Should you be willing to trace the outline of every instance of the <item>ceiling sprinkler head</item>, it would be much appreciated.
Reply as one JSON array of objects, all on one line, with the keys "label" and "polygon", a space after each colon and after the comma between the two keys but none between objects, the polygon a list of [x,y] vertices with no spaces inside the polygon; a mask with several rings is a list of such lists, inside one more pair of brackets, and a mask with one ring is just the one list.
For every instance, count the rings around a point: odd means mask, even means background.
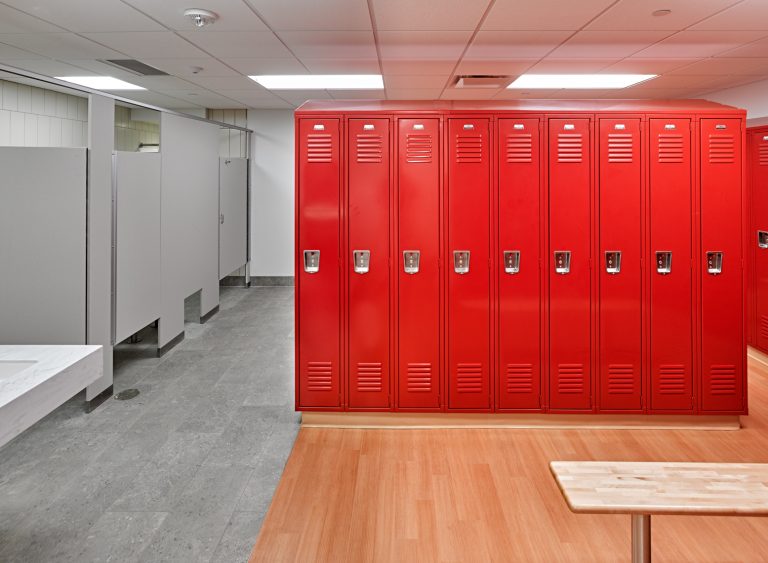
[{"label": "ceiling sprinkler head", "polygon": [[213,23],[218,19],[218,15],[212,11],[201,9],[189,9],[184,11],[184,15],[192,19],[196,27],[200,28]]}]

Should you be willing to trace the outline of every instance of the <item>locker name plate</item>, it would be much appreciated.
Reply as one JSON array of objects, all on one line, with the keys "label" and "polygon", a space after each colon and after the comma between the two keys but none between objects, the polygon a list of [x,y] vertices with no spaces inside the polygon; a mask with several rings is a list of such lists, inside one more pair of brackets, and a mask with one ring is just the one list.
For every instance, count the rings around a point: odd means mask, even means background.
[{"label": "locker name plate", "polygon": [[358,274],[363,274],[368,273],[370,264],[370,250],[353,250],[353,258],[354,272]]},{"label": "locker name plate", "polygon": [[605,269],[606,273],[613,275],[619,274],[621,270],[621,251],[605,251]]},{"label": "locker name plate", "polygon": [[718,275],[722,273],[723,253],[719,251],[709,251],[706,253],[707,259],[707,270],[708,274],[714,275]]},{"label": "locker name plate", "polygon": [[671,273],[672,259],[672,251],[656,251],[656,263],[657,273],[663,275],[667,275]]},{"label": "locker name plate", "polygon": [[306,250],[303,252],[304,264],[304,270],[306,273],[313,274],[319,272],[320,260],[320,250]]},{"label": "locker name plate", "polygon": [[416,250],[407,250],[403,252],[403,265],[405,273],[411,275],[415,274],[419,272],[420,256],[420,251]]},{"label": "locker name plate", "polygon": [[470,251],[457,250],[453,252],[454,269],[455,273],[463,275],[469,273],[470,259]]},{"label": "locker name plate", "polygon": [[555,273],[563,275],[570,273],[571,251],[554,251],[555,265]]},{"label": "locker name plate", "polygon": [[504,261],[504,269],[505,273],[513,275],[519,273],[520,269],[520,251],[516,250],[512,251],[504,251],[503,255]]}]

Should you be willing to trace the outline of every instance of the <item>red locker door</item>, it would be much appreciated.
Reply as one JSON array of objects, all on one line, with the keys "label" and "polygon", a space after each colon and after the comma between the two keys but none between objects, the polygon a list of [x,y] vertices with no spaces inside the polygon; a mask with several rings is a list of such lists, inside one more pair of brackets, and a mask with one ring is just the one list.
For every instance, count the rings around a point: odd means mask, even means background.
[{"label": "red locker door", "polygon": [[297,263],[298,321],[297,334],[299,382],[298,380],[298,408],[327,407],[340,407],[340,268],[339,264],[340,238],[340,121],[336,119],[301,119],[299,124],[298,203]]},{"label": "red locker door", "polygon": [[701,409],[709,411],[739,411],[742,407],[744,378],[743,363],[745,352],[743,343],[742,230],[742,184],[741,119],[702,119],[700,123],[701,185],[701,322],[702,362]]},{"label": "red locker door", "polygon": [[591,229],[591,161],[590,120],[586,118],[549,119],[549,239],[550,367],[550,409],[589,409],[591,405]]},{"label": "red locker door", "polygon": [[541,347],[540,233],[540,126],[539,119],[499,119],[499,213],[499,328],[498,407],[502,409],[540,409]]},{"label": "red locker door", "polygon": [[750,245],[754,253],[754,268],[752,274],[752,278],[756,325],[755,329],[755,341],[757,348],[768,354],[768,247],[761,244],[759,237],[768,237],[768,228],[768,131],[752,133],[750,162],[751,172],[751,199],[753,232],[749,235]]},{"label": "red locker door", "polygon": [[398,252],[396,257],[398,273],[398,408],[405,409],[416,408],[435,409],[440,407],[440,288],[439,255],[440,169],[439,119],[399,119],[398,124]]},{"label": "red locker door", "polygon": [[650,119],[650,280],[651,410],[689,410],[693,407],[692,392],[692,314],[691,196],[691,124],[689,119]]},{"label": "red locker door", "polygon": [[389,345],[390,332],[389,317],[389,264],[390,164],[389,119],[350,119],[347,126],[348,144],[348,261],[348,353],[349,357],[348,404],[349,408],[388,408],[390,392]]},{"label": "red locker door", "polygon": [[448,255],[447,259],[448,285],[448,406],[454,409],[490,409],[490,280],[489,269],[490,251],[490,172],[489,119],[449,119],[448,212]]},{"label": "red locker door", "polygon": [[641,125],[639,119],[601,119],[599,135],[600,150],[599,157],[599,300],[600,343],[599,348],[599,405],[601,410],[638,410],[642,408],[641,387],[642,376],[641,361],[642,356],[641,229]]}]

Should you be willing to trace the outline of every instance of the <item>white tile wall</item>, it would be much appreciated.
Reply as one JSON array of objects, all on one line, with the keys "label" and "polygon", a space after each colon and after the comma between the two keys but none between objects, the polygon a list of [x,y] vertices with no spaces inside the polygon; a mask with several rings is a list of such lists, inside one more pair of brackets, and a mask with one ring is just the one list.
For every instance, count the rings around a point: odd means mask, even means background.
[{"label": "white tile wall", "polygon": [[83,147],[87,145],[87,125],[88,103],[87,99],[58,92],[12,82],[0,80],[0,146]]},{"label": "white tile wall", "polygon": [[159,123],[155,123],[142,121],[132,121],[131,116],[131,109],[123,106],[115,106],[115,150],[124,151],[138,151],[139,143],[156,144],[160,143],[160,130]]},{"label": "white tile wall", "polygon": [[[220,133],[220,157],[247,157],[247,138],[246,133],[238,130],[232,130],[222,129]],[[213,120],[229,124],[247,127],[247,110],[243,109],[209,109],[207,112],[207,118]]]}]

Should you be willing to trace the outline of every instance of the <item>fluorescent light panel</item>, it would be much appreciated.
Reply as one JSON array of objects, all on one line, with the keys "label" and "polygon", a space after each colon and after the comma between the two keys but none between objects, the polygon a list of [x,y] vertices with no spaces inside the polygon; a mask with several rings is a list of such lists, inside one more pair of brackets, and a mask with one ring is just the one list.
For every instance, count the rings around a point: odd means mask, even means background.
[{"label": "fluorescent light panel", "polygon": [[297,89],[301,90],[322,89],[339,89],[344,90],[367,89],[384,89],[382,75],[308,75],[264,75],[250,76],[250,78],[266,88],[272,90],[286,90]]},{"label": "fluorescent light panel", "polygon": [[145,88],[124,81],[110,76],[70,76],[66,77],[56,77],[57,79],[98,90],[145,90]]},{"label": "fluorescent light panel", "polygon": [[628,87],[656,77],[654,74],[522,74],[507,87],[513,89],[619,89]]}]

